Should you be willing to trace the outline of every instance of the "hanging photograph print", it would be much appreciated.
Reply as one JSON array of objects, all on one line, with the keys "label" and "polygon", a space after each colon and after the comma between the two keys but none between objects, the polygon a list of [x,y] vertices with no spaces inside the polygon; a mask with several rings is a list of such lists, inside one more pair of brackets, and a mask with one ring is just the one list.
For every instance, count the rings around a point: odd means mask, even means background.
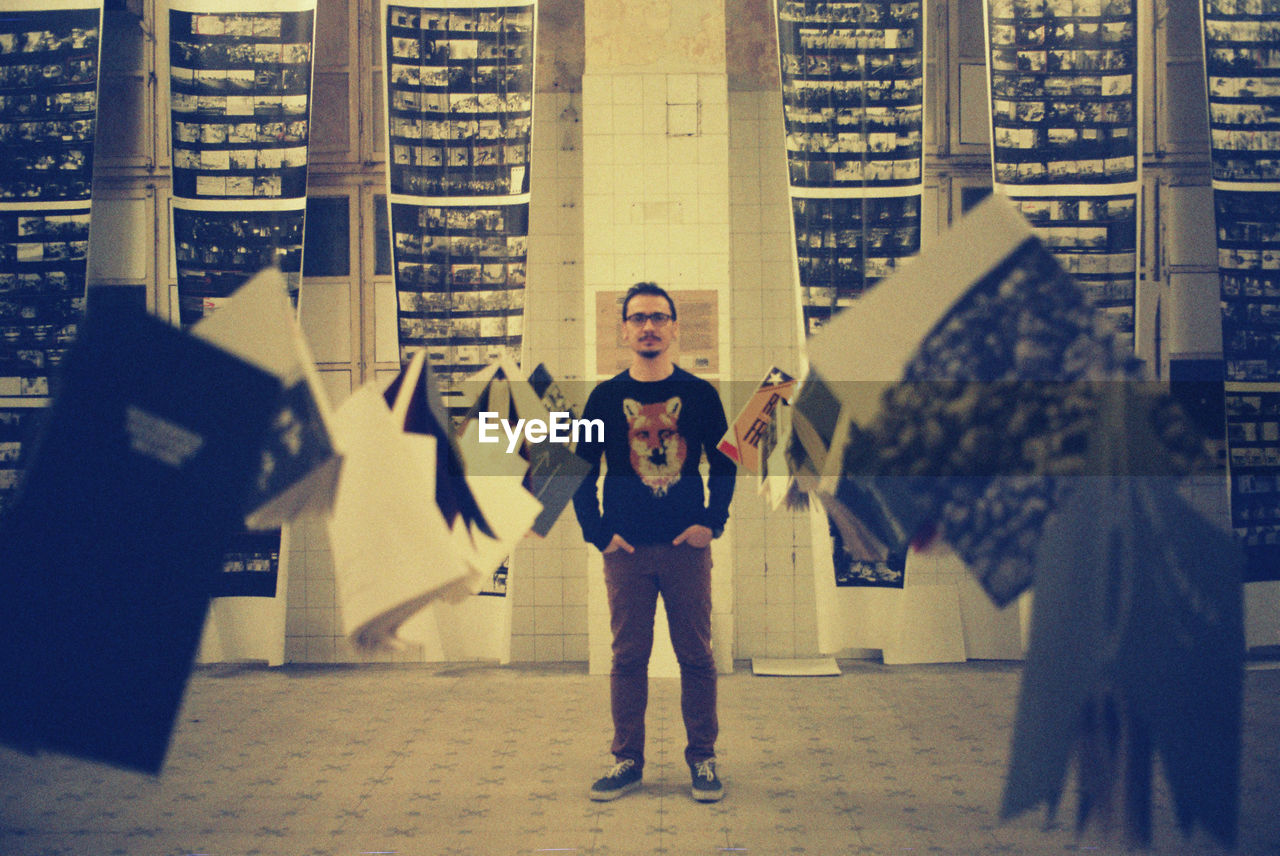
[{"label": "hanging photograph print", "polygon": [[1280,392],[1280,48],[1280,3],[1251,0],[1205,0],[1202,6],[1222,324],[1223,355],[1225,364],[1228,459],[1232,524],[1246,554],[1245,581],[1280,580]]},{"label": "hanging photograph print", "polygon": [[528,192],[529,145],[532,117],[533,43],[534,4],[478,4],[388,5],[386,12],[388,101],[390,148],[389,170],[392,192],[429,197],[514,195]]},{"label": "hanging photograph print", "polygon": [[180,321],[186,327],[198,321],[263,265],[279,264],[296,308],[299,301],[309,139],[310,99],[314,45],[315,0],[261,0],[211,5],[195,0],[173,0],[169,10],[170,132],[173,172],[173,243],[178,274]]},{"label": "hanging photograph print", "polygon": [[0,155],[5,165],[0,174],[0,201],[46,202],[89,199],[92,171],[102,8],[101,2],[59,2],[55,0],[8,0],[0,20]]},{"label": "hanging photograph print", "polygon": [[458,383],[504,354],[518,363],[521,350],[528,226],[529,161],[532,120],[535,4],[441,3],[424,4],[390,3],[384,6],[389,199],[401,362],[418,348],[425,348],[449,409],[459,416]]},{"label": "hanging photograph print", "polygon": [[174,196],[188,199],[237,197],[295,198],[305,195],[314,10],[278,11],[270,2],[232,12],[205,13],[208,4],[198,3],[185,11],[179,3],[170,7],[170,84]]},{"label": "hanging photograph print", "polygon": [[924,11],[923,2],[828,3],[811,0],[778,0],[777,17],[787,156],[805,334],[809,335],[899,263],[919,251],[922,178]]},{"label": "hanging photograph print", "polygon": [[175,200],[173,211],[174,251],[177,262],[180,318],[183,328],[193,324],[215,309],[252,276],[265,267],[278,266],[284,275],[291,296],[296,296],[301,273],[304,207],[244,211],[218,203],[216,208],[186,207]]},{"label": "hanging photograph print", "polygon": [[1016,201],[1040,238],[1082,286],[1092,304],[1106,314],[1132,347],[1137,274],[1137,191],[1141,168],[1137,93],[1137,4],[1130,0],[988,0],[985,4],[989,61],[992,160],[995,187]]},{"label": "hanging photograph print", "polygon": [[102,3],[12,0],[0,17],[0,185],[0,399],[17,398],[34,404],[50,395],[49,381],[75,338],[84,307],[102,9]]},{"label": "hanging photograph print", "polygon": [[[184,328],[199,322],[263,267],[275,264],[281,269],[295,310],[300,298],[316,0],[225,0],[214,5],[204,0],[171,0],[169,7],[170,130],[173,172],[172,245],[177,272],[179,320]],[[226,556],[214,596],[246,595],[275,596],[280,533],[240,531]]]},{"label": "hanging photograph print", "polygon": [[424,206],[393,202],[391,215],[397,288],[399,339],[402,355],[423,347],[448,403],[451,388],[504,354],[519,357],[523,323],[528,202],[511,205],[469,206]]},{"label": "hanging photograph print", "polygon": [[1280,570],[1280,384],[1256,385],[1252,390],[1234,389],[1226,392],[1226,401],[1231,513],[1232,524],[1246,555],[1246,581],[1275,580]]},{"label": "hanging photograph print", "polygon": [[[777,23],[787,158],[804,336],[811,336],[870,287],[920,250],[924,92],[925,9],[922,0],[898,2],[819,2],[815,0],[777,0]],[[834,522],[827,518],[833,541],[833,556],[838,584],[902,585],[902,569],[880,562],[856,563],[843,545]]]}]

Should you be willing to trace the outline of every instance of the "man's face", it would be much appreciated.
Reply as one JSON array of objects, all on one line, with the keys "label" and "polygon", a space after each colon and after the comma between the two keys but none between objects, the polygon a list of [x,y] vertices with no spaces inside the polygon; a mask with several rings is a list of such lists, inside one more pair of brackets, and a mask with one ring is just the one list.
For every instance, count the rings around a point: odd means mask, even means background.
[{"label": "man's face", "polygon": [[664,324],[660,324],[651,319],[639,326],[632,322],[632,316],[641,315],[650,316],[656,313],[671,316],[672,308],[663,296],[641,294],[631,298],[627,306],[627,315],[629,320],[623,322],[623,339],[635,353],[646,358],[658,357],[666,352],[678,334],[678,322],[670,320]]}]

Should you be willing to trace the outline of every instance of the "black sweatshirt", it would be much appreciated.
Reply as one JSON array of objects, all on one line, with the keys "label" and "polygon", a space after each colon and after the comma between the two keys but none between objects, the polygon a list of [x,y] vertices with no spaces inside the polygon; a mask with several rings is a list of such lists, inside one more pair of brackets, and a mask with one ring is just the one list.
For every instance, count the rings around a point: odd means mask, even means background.
[{"label": "black sweatshirt", "polygon": [[[700,523],[718,532],[724,527],[735,484],[735,464],[715,447],[728,428],[719,395],[711,384],[676,366],[669,378],[651,382],[635,381],[627,370],[599,384],[589,396],[582,418],[603,421],[603,442],[578,442],[577,453],[594,466],[574,496],[574,507],[586,541],[603,550],[616,533],[632,545],[669,543],[688,527]],[[596,488],[602,453],[606,463],[602,516]],[[704,452],[709,459],[709,503],[698,467]]]}]

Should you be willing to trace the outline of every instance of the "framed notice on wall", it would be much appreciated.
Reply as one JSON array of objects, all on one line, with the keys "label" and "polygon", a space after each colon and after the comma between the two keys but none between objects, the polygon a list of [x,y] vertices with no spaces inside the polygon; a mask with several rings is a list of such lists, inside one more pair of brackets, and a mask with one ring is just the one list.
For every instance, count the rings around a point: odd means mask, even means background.
[{"label": "framed notice on wall", "polygon": [[[682,368],[699,375],[715,375],[719,373],[719,292],[713,289],[670,291],[676,306],[680,333],[673,349],[675,360]],[[632,352],[622,337],[622,302],[626,290],[596,292],[595,315],[596,341],[596,372],[601,375],[615,374],[631,366]]]}]

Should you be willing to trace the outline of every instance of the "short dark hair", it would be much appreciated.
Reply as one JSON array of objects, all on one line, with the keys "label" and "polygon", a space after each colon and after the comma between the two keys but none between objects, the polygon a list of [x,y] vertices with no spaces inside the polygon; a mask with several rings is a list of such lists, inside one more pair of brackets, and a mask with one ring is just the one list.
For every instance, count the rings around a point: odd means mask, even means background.
[{"label": "short dark hair", "polygon": [[677,315],[674,302],[668,292],[653,282],[637,282],[626,292],[622,306],[622,318],[625,322],[627,318],[627,308],[630,300],[635,296],[646,295],[658,296],[664,298],[668,303],[672,320],[677,320]]}]

